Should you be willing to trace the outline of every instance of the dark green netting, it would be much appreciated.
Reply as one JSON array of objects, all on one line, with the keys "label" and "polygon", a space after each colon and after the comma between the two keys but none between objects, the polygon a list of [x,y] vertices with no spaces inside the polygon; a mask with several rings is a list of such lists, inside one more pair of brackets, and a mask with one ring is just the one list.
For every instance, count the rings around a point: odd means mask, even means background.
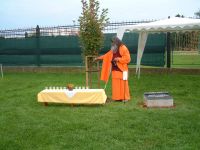
[{"label": "dark green netting", "polygon": [[[56,65],[71,66],[83,66],[81,54],[81,50],[78,36],[42,36],[38,38],[34,37],[22,38],[17,39],[13,38],[8,39],[0,38],[0,63],[7,65],[26,65],[24,66],[34,65],[38,66],[45,65],[53,65],[58,66]],[[165,52],[166,38],[165,34],[150,34],[147,40],[147,42],[142,60],[142,65],[160,66],[164,66],[165,62]],[[131,55],[131,64],[136,64],[136,59],[138,39],[138,33],[125,33],[122,41],[126,44],[130,51]],[[111,38],[117,34],[112,33],[110,34],[105,34],[104,46],[100,52],[100,54],[104,54],[110,49],[111,43]]]}]

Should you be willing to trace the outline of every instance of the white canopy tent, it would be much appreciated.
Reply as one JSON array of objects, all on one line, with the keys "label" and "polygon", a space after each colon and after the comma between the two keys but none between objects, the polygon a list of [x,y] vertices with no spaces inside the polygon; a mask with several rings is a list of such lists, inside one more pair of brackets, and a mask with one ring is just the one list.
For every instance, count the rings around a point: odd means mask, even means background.
[{"label": "white canopy tent", "polygon": [[127,26],[123,26],[117,29],[117,37],[122,40],[124,33],[128,31],[133,32],[137,32],[139,33],[138,46],[137,54],[136,73],[137,73],[139,78],[140,74],[140,66],[141,60],[146,43],[147,39],[149,33],[166,32],[185,32],[200,31],[200,19],[183,18],[173,17],[175,18],[166,19],[148,23],[145,23]]}]

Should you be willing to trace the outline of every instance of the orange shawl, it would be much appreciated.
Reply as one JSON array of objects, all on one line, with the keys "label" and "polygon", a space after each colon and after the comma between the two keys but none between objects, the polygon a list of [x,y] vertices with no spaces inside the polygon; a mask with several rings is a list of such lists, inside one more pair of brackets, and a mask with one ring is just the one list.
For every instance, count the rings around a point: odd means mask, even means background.
[{"label": "orange shawl", "polygon": [[[103,61],[101,73],[101,80],[102,80],[106,82],[108,81],[111,69],[111,63],[113,56],[113,51],[111,50],[109,51],[105,54],[97,58],[99,59],[103,59]],[[127,64],[131,61],[130,54],[128,49],[125,45],[121,45],[119,48],[119,52],[121,56],[121,57],[117,63],[118,68],[122,71],[128,71],[128,66]]]},{"label": "orange shawl", "polygon": [[113,55],[113,53],[111,49],[110,51],[109,51],[105,54],[97,58],[99,59],[103,59],[103,61],[101,73],[101,80],[105,81],[106,83],[108,81],[110,73],[111,67],[111,63]]}]

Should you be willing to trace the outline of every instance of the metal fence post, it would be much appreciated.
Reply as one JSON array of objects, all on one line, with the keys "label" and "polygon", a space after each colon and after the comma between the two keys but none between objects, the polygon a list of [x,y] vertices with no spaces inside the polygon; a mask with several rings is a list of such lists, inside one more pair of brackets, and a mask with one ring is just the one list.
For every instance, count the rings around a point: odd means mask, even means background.
[{"label": "metal fence post", "polygon": [[170,34],[168,31],[167,36],[167,68],[171,68],[171,53],[170,48],[171,50],[170,45]]},{"label": "metal fence post", "polygon": [[36,54],[36,59],[37,63],[36,61],[37,66],[40,66],[40,29],[38,24],[36,27],[36,49],[37,47]]},{"label": "metal fence post", "polygon": [[[171,52],[170,49],[171,51],[170,43],[171,45],[170,40],[170,32],[167,32],[167,68],[171,68]],[[168,19],[170,19],[170,16],[168,16]]]}]

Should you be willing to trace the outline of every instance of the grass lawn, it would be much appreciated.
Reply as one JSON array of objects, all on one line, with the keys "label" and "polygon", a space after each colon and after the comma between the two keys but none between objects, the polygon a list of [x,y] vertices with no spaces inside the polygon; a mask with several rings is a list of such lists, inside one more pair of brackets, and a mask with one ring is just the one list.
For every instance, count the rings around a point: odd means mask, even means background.
[{"label": "grass lawn", "polygon": [[177,68],[200,68],[200,54],[197,53],[193,54],[188,52],[185,54],[178,53],[174,53],[173,57],[172,55],[172,67]]},{"label": "grass lawn", "polygon": [[[101,106],[78,106],[72,107],[69,105],[55,104],[51,104],[47,107],[37,102],[37,93],[41,91],[45,86],[64,86],[69,82],[78,85],[84,85],[85,77],[85,73],[75,73],[72,72],[68,73],[5,73],[4,78],[0,80],[0,149],[5,150],[9,149],[14,150],[30,149],[45,150],[75,149],[88,150],[92,149],[99,150],[146,149],[144,150],[167,149],[195,150],[200,149],[200,75],[160,74],[142,74],[139,81],[134,74],[129,76],[130,88],[132,97],[131,101],[125,104],[118,102],[111,102]],[[143,101],[143,93],[150,91],[169,91],[174,99],[176,108],[155,109],[149,109],[139,106]],[[111,80],[107,87],[106,92],[109,97],[111,96]]]}]

